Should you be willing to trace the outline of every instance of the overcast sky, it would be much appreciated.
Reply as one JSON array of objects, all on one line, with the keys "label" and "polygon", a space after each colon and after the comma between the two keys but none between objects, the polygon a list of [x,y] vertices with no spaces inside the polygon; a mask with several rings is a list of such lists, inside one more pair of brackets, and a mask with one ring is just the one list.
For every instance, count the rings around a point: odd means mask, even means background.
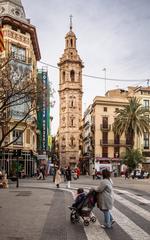
[{"label": "overcast sky", "polygon": [[[106,68],[106,78],[125,79],[138,80],[135,82],[130,82],[106,81],[106,90],[114,88],[125,88],[130,85],[146,85],[146,81],[141,83],[140,80],[145,80],[150,78],[150,0],[21,0],[26,13],[26,17],[31,19],[31,23],[36,27],[42,57],[40,61],[56,66],[64,50],[65,42],[65,36],[69,29],[69,15],[73,14],[73,30],[77,38],[77,49],[79,54],[85,65],[83,72],[85,74],[104,77],[104,71],[101,70]],[[88,78],[83,76],[83,111],[92,102],[95,96],[105,95],[105,79]],[[52,124],[52,134],[56,133],[58,126],[59,119],[58,112],[59,101],[58,94],[59,73],[57,69],[49,67],[49,78],[52,83],[55,90],[55,99],[56,103],[54,108],[51,112],[54,118]]]}]

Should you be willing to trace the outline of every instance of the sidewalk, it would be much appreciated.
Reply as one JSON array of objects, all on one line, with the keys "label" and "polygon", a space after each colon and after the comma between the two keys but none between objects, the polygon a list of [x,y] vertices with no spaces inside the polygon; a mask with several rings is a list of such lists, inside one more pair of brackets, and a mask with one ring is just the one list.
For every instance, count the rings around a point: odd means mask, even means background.
[{"label": "sidewalk", "polygon": [[[75,240],[76,232],[69,231],[70,225],[69,216],[70,212],[67,206],[69,206],[73,201],[71,193],[57,189],[53,183],[45,182],[38,182],[38,183],[34,180],[28,179],[29,180],[23,183],[21,180],[19,188],[16,188],[16,184],[10,184],[9,189],[0,189],[0,240],[49,240],[47,239],[55,240],[59,240],[61,235],[61,240]],[[24,186],[29,184],[29,187]],[[54,187],[54,190],[49,188]],[[65,237],[67,232],[67,238]]]}]

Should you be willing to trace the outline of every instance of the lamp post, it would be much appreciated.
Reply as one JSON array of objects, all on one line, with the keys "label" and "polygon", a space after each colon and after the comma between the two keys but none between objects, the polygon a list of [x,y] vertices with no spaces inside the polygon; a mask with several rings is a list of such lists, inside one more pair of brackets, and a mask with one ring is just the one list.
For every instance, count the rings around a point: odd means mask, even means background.
[{"label": "lamp post", "polygon": [[103,68],[104,74],[105,86],[105,95],[106,93],[106,68]]},{"label": "lamp post", "polygon": [[21,155],[21,149],[18,149],[17,152],[16,156],[17,158],[17,177],[16,188],[20,187],[19,186],[19,158]]}]

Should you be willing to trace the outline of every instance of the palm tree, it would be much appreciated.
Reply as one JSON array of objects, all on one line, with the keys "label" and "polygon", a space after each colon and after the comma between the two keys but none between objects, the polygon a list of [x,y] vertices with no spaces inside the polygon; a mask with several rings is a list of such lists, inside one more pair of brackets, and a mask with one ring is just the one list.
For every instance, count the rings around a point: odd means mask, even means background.
[{"label": "palm tree", "polygon": [[149,132],[149,126],[150,120],[149,118],[150,110],[142,106],[139,99],[135,97],[131,97],[129,101],[129,104],[123,107],[125,108],[121,109],[117,109],[115,113],[116,113],[116,117],[113,126],[114,134],[117,135],[121,136],[124,132],[127,139],[130,139],[131,149],[133,149],[134,145],[135,135],[142,136],[146,131],[146,133]]}]

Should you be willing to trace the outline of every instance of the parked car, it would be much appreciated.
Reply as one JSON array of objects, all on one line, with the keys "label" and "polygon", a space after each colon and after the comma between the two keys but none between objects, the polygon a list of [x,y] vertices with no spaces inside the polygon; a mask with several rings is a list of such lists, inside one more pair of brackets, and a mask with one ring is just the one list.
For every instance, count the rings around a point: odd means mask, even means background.
[{"label": "parked car", "polygon": [[131,172],[131,176],[133,179],[136,178],[140,179],[149,178],[150,175],[149,172],[144,171],[140,169],[137,169]]}]

